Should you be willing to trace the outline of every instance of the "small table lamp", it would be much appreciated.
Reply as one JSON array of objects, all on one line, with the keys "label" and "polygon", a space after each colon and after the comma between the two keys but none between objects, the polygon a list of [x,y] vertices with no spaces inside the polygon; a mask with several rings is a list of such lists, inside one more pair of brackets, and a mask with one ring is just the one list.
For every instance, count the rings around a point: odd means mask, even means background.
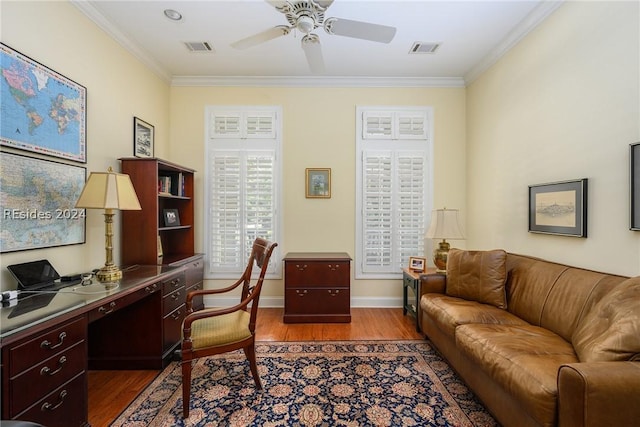
[{"label": "small table lamp", "polygon": [[112,227],[114,210],[142,210],[129,176],[125,174],[115,173],[110,166],[107,172],[92,172],[89,177],[75,207],[78,208],[105,209],[105,239],[106,263],[95,275],[100,282],[114,282],[122,279],[122,272],[113,262],[113,251],[112,242],[113,232]]},{"label": "small table lamp", "polygon": [[458,209],[445,209],[433,210],[430,226],[426,234],[426,238],[437,239],[443,239],[439,244],[438,248],[435,248],[433,252],[433,259],[437,273],[446,273],[447,259],[448,253],[450,246],[446,239],[464,239],[459,222]]}]

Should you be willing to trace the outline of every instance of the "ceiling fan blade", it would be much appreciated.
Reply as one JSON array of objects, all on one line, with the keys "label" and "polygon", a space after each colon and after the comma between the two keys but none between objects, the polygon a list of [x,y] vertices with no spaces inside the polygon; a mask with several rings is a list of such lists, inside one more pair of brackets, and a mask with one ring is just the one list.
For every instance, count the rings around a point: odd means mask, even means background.
[{"label": "ceiling fan blade", "polygon": [[268,3],[277,9],[281,8],[285,6],[287,2],[284,0],[264,0]]},{"label": "ceiling fan blade", "polygon": [[332,4],[334,0],[315,0],[315,3],[325,10]]},{"label": "ceiling fan blade", "polygon": [[237,41],[231,44],[231,47],[241,50],[249,48],[273,39],[289,34],[290,28],[286,26],[277,26]]},{"label": "ceiling fan blade", "polygon": [[310,69],[313,73],[322,73],[325,69],[323,57],[321,48],[320,41],[317,35],[313,34],[309,34],[302,38],[302,47],[305,53],[307,61],[309,65]]},{"label": "ceiling fan blade", "polygon": [[325,20],[324,29],[330,34],[368,40],[376,42],[389,43],[394,38],[397,28],[388,26],[352,20],[336,18],[329,18]]}]

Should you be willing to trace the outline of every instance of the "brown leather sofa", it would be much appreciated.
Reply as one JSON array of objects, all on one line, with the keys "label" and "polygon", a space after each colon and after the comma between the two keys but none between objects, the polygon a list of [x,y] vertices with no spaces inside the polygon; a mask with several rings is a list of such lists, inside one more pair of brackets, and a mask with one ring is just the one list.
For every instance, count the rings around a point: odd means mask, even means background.
[{"label": "brown leather sofa", "polygon": [[419,320],[425,334],[502,425],[507,426],[588,426],[592,427],[640,425],[640,277],[630,278],[596,272],[502,251],[465,251],[453,249],[449,254],[447,275],[422,275]]}]

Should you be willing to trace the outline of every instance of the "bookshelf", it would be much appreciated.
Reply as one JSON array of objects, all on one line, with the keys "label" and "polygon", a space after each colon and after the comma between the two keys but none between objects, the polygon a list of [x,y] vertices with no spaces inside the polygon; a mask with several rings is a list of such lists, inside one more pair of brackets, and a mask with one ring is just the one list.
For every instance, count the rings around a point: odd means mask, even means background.
[{"label": "bookshelf", "polygon": [[121,158],[121,172],[129,175],[138,196],[142,209],[141,211],[122,211],[122,265],[143,264],[179,264],[194,256],[194,170],[157,158]]}]

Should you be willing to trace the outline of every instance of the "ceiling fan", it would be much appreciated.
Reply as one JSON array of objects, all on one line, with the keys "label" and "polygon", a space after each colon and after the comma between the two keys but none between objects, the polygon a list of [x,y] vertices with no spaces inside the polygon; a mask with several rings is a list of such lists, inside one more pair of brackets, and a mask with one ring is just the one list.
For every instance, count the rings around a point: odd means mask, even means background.
[{"label": "ceiling fan", "polygon": [[325,19],[325,12],[334,0],[265,0],[279,12],[284,14],[289,24],[276,26],[269,29],[232,43],[232,47],[238,49],[246,49],[276,38],[287,35],[293,30],[297,30],[304,34],[301,42],[307,61],[312,72],[317,73],[324,71],[324,63],[320,43],[320,39],[313,31],[321,27],[329,34],[355,38],[384,43],[389,43],[395,35],[397,28],[388,26],[346,19],[330,17]]}]

